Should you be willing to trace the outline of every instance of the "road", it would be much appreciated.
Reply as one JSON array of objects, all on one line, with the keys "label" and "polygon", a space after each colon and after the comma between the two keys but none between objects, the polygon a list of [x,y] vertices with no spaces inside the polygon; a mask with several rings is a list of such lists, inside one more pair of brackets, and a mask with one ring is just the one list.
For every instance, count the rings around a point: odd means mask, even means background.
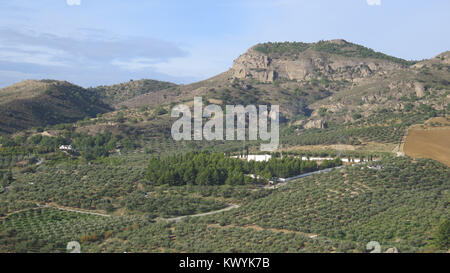
[{"label": "road", "polygon": [[329,168],[321,170],[303,174],[292,177],[286,178],[280,178],[277,180],[281,182],[274,185],[267,185],[263,188],[270,189],[276,189],[276,188],[284,186],[288,184],[288,182],[298,179],[322,173],[326,173],[336,169],[340,169],[345,167],[343,164],[342,166],[332,167],[334,168]]},{"label": "road", "polygon": [[41,205],[43,206],[38,205],[39,207],[46,208],[50,208],[62,210],[71,212],[75,212],[85,214],[100,216],[107,217],[111,217],[111,215],[104,214],[100,213],[86,211],[69,208],[66,208],[57,206]]},{"label": "road", "polygon": [[31,210],[35,210],[41,208],[46,208],[57,209],[66,211],[92,215],[106,217],[111,217],[111,215],[104,214],[80,210],[55,206],[45,205],[41,205],[37,203],[36,202],[37,207],[32,208],[28,208],[12,212],[3,216],[4,217],[0,217],[0,220],[2,220],[6,218],[11,215],[19,213],[25,211]]},{"label": "road", "polygon": [[227,211],[241,207],[240,206],[235,204],[231,204],[231,205],[223,209],[218,210],[204,213],[202,213],[191,215],[180,216],[171,218],[164,218],[160,219],[163,220],[171,222],[178,222],[187,217],[198,217],[215,214]]},{"label": "road", "polygon": [[[273,185],[269,185],[262,187],[265,189],[275,189],[286,185],[290,182],[294,180],[299,179],[317,174],[329,172],[336,169],[344,168],[346,166],[337,166],[339,167],[330,168],[304,174],[292,177],[286,178],[279,178],[280,183]],[[219,210],[202,213],[191,215],[187,215],[169,218],[160,218],[155,220],[174,222],[178,222],[185,218],[190,217],[199,217],[216,214],[228,211],[239,208],[240,206],[236,204],[231,204],[227,207]],[[56,206],[43,205],[43,206],[38,205],[38,207],[51,208],[80,213],[106,217],[111,217],[111,215],[104,214],[68,208]]]},{"label": "road", "polygon": [[[326,173],[331,171],[335,169],[339,169],[344,167],[346,166],[337,166],[339,167],[330,168],[304,174],[292,177],[286,178],[281,178],[278,180],[283,182],[270,186],[266,186],[263,188],[270,189],[275,189],[279,187],[287,185],[289,182],[298,179],[310,176],[315,174]],[[170,218],[163,218],[160,220],[163,220],[173,222],[178,222],[187,217],[198,217],[215,214],[223,212],[232,210],[240,207],[241,206],[235,204],[231,204],[231,205],[223,209],[218,210],[204,213],[201,213],[193,215],[189,215],[181,216]]]},{"label": "road", "polygon": [[[283,182],[270,186],[266,186],[263,188],[270,189],[275,189],[279,187],[287,185],[289,182],[298,179],[310,176],[315,174],[326,173],[336,169],[340,169],[346,166],[340,166],[336,167],[325,169],[296,176],[287,178],[281,178],[278,180]],[[191,215],[180,216],[171,218],[160,218],[160,220],[163,220],[171,222],[178,222],[187,217],[198,217],[215,214],[223,212],[232,210],[240,207],[241,206],[235,204],[231,204],[231,205],[223,209],[218,210],[204,213],[202,213]]]}]

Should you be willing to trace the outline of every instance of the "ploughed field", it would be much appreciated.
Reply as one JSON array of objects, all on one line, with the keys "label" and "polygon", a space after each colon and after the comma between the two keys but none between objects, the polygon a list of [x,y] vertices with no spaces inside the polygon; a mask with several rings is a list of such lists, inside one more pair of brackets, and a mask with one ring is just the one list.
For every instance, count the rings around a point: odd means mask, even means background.
[{"label": "ploughed field", "polygon": [[448,126],[432,127],[418,127],[412,128],[409,132],[405,143],[404,150],[406,154],[414,158],[428,158],[440,161],[450,167],[450,127],[446,124]]}]

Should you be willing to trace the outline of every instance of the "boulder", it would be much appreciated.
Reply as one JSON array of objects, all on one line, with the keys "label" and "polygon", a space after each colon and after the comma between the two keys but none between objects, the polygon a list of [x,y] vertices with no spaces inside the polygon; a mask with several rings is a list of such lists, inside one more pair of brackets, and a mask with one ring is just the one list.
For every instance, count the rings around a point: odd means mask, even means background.
[{"label": "boulder", "polygon": [[418,82],[415,82],[414,85],[416,95],[418,98],[422,98],[425,94],[425,88],[423,84]]},{"label": "boulder", "polygon": [[307,122],[303,127],[306,129],[316,128],[321,129],[325,128],[325,122],[322,120],[311,120]]},{"label": "boulder", "polygon": [[399,250],[395,247],[393,247],[388,249],[384,252],[387,253],[399,253]]}]

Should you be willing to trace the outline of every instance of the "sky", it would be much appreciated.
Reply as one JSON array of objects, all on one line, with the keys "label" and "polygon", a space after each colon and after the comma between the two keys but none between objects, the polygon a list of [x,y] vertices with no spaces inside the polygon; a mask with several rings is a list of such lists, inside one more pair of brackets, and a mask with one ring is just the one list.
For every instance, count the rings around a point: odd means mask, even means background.
[{"label": "sky", "polygon": [[85,87],[112,84],[146,78],[185,84],[209,78],[230,68],[235,58],[257,43],[270,41],[275,42],[292,41],[311,42],[341,38],[398,57],[410,60],[431,58],[450,49],[450,1],[445,0],[261,0],[55,0],[0,0],[0,88],[27,79],[49,79],[66,80]]}]

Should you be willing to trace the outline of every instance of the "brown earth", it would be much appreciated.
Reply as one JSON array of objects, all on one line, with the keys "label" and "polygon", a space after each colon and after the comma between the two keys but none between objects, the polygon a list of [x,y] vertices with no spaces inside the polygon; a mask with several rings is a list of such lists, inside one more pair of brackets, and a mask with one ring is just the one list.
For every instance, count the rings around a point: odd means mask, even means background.
[{"label": "brown earth", "polygon": [[422,128],[415,127],[415,128],[410,129],[404,146],[404,150],[406,154],[414,158],[428,158],[436,160],[450,166],[450,127],[443,127],[422,129]]}]

